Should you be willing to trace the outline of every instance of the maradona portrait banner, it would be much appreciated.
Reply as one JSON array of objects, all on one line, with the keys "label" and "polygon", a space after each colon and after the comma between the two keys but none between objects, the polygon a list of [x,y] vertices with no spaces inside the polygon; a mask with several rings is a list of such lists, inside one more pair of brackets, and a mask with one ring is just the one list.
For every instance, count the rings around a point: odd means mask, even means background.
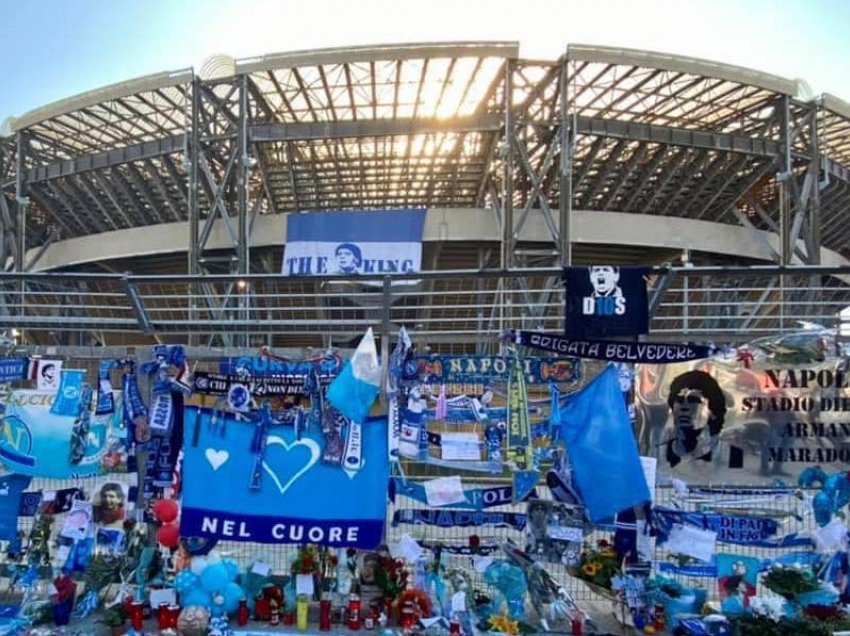
[{"label": "maradona portrait banner", "polygon": [[287,234],[282,269],[283,275],[352,275],[406,273],[418,272],[421,268],[421,250],[426,210],[345,211],[290,213],[287,219]]},{"label": "maradona portrait banner", "polygon": [[322,432],[314,427],[302,430],[297,437],[293,427],[267,420],[252,422],[239,421],[227,414],[215,425],[211,424],[211,410],[187,407],[185,411],[184,476],[181,534],[190,536],[262,543],[313,543],[338,547],[374,548],[381,542],[385,516],[389,471],[387,459],[387,418],[368,419],[361,428],[362,467],[354,472],[322,462],[324,442]]}]

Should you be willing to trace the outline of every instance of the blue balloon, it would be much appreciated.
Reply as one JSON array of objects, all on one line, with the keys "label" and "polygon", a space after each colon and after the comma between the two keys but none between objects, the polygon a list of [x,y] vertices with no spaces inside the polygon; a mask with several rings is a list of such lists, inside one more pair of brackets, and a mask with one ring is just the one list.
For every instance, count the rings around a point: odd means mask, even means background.
[{"label": "blue balloon", "polygon": [[211,597],[209,593],[198,587],[189,590],[181,600],[181,604],[183,607],[194,606],[201,606],[209,609],[211,606]]},{"label": "blue balloon", "polygon": [[827,525],[831,520],[833,512],[833,504],[832,499],[827,492],[821,491],[816,494],[812,502],[812,506],[816,522],[821,527]]},{"label": "blue balloon", "polygon": [[195,574],[188,570],[183,570],[176,575],[175,582],[175,587],[178,593],[184,594],[199,584],[199,579]]},{"label": "blue balloon", "polygon": [[214,617],[223,616],[227,614],[226,599],[222,591],[217,591],[211,595],[210,615]]},{"label": "blue balloon", "polygon": [[200,575],[200,580],[202,588],[209,593],[213,593],[222,590],[230,580],[227,567],[223,563],[219,562],[207,566]]},{"label": "blue balloon", "polygon": [[228,575],[228,581],[235,581],[238,576],[239,572],[239,568],[238,564],[234,560],[226,559],[221,561],[222,565],[226,568]]},{"label": "blue balloon", "polygon": [[240,600],[246,596],[240,585],[234,582],[229,582],[224,588],[223,592],[225,599],[225,603],[224,605],[227,613],[235,612],[238,607]]},{"label": "blue balloon", "polygon": [[850,503],[850,482],[845,473],[840,473],[830,476],[826,481],[832,485],[833,495],[834,511],[836,512],[841,508]]},{"label": "blue balloon", "polygon": [[798,478],[798,483],[800,487],[807,488],[815,487],[815,485],[823,485],[826,479],[826,474],[820,466],[815,466],[813,467],[808,467],[801,472]]}]

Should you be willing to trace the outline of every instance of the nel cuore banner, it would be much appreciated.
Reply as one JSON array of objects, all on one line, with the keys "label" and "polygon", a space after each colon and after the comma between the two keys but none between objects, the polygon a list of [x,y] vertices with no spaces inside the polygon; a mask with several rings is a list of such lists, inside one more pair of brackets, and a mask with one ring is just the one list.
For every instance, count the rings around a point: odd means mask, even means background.
[{"label": "nel cuore banner", "polygon": [[287,234],[281,274],[292,276],[373,275],[417,272],[421,270],[422,239],[426,210],[421,209],[346,212],[338,211],[292,213],[287,217]]},{"label": "nel cuore banner", "polygon": [[211,410],[187,407],[184,412],[186,431],[197,431],[197,444],[193,434],[187,434],[184,449],[184,486],[181,517],[181,533],[186,536],[264,543],[317,543],[334,547],[374,548],[381,542],[386,510],[386,486],[389,477],[386,418],[376,418],[365,421],[361,429],[362,467],[354,472],[322,462],[323,439],[321,431],[312,426],[297,435],[293,427],[266,422],[237,421],[232,415],[225,415],[215,431],[210,422]]}]

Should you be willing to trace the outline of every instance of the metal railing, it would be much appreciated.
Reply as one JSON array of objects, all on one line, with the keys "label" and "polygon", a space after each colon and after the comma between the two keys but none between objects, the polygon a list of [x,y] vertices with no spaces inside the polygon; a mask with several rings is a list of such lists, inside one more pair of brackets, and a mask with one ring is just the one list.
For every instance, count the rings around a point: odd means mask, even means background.
[{"label": "metal railing", "polygon": [[[407,275],[396,274],[374,279],[343,277],[286,277],[277,275],[159,276],[72,274],[0,274],[0,329],[16,329],[30,334],[97,332],[100,344],[116,342],[109,333],[163,341],[218,339],[225,345],[252,346],[262,344],[297,347],[343,346],[369,327],[391,338],[402,325],[431,347],[487,348],[507,327],[562,333],[564,322],[564,289],[558,267],[504,271],[436,271]],[[839,312],[850,305],[850,267],[762,267],[688,267],[654,268],[648,278],[651,318],[648,339],[669,341],[690,340],[736,342],[765,335],[799,330],[804,322],[835,328]]]}]

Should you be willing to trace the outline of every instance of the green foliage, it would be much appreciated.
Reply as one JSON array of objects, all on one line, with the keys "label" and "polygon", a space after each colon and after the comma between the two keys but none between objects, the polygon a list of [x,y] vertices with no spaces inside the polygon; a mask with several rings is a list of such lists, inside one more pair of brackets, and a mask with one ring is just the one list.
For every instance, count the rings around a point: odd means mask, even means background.
[{"label": "green foliage", "polygon": [[122,604],[119,604],[106,610],[98,621],[100,623],[112,627],[123,626],[127,618],[127,614]]},{"label": "green foliage", "polygon": [[830,636],[836,631],[847,630],[850,626],[850,622],[846,618],[837,620],[823,621],[806,617],[790,619],[784,618],[777,622],[765,617],[749,614],[744,614],[730,618],[734,636],[786,636],[790,635],[797,636]]}]

